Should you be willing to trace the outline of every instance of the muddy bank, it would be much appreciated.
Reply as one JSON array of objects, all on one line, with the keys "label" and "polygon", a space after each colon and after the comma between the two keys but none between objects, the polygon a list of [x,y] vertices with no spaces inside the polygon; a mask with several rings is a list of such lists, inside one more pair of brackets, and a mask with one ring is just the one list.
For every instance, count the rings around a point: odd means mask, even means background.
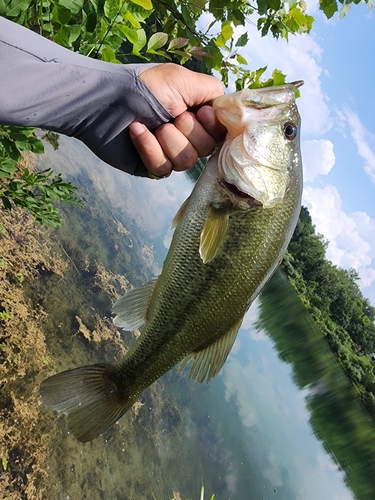
[{"label": "muddy bank", "polygon": [[[67,433],[65,417],[56,415],[44,406],[39,395],[39,384],[45,378],[59,371],[82,365],[105,361],[110,362],[120,359],[135,340],[134,334],[119,332],[111,322],[111,304],[129,288],[145,280],[148,265],[153,259],[153,249],[135,238],[133,229],[105,211],[101,200],[101,209],[96,213],[90,202],[82,209],[65,208],[64,224],[59,230],[40,227],[23,210],[1,211],[1,222],[4,228],[0,238],[0,498],[36,500],[122,498],[152,499],[152,493],[166,498],[177,486],[171,477],[171,484],[163,484],[159,461],[170,452],[165,446],[165,437],[176,433],[183,419],[172,398],[164,398],[162,382],[155,383],[124,418],[93,442],[82,445]],[[124,273],[114,272],[121,265]]]}]

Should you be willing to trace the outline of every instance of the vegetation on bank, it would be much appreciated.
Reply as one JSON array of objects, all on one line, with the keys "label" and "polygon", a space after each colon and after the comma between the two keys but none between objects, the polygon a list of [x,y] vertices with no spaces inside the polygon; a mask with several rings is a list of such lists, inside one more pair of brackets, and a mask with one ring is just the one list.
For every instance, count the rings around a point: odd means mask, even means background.
[{"label": "vegetation on bank", "polygon": [[322,236],[316,232],[307,208],[302,207],[299,220],[281,267],[310,312],[348,376],[355,386],[357,391],[373,419],[375,420],[375,366],[369,356],[375,349],[375,309],[361,292],[358,284],[359,276],[354,269],[346,270],[336,266],[326,259],[325,255],[328,243]]}]

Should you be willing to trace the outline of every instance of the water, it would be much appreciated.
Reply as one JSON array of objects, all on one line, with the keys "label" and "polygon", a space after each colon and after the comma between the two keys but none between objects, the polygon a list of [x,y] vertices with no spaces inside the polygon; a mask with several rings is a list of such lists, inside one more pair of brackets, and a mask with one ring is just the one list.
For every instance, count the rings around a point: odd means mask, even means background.
[{"label": "water", "polygon": [[[246,316],[233,350],[220,374],[209,384],[198,385],[188,380],[186,371],[181,373],[173,369],[143,393],[136,412],[130,412],[93,442],[80,444],[67,434],[65,417],[58,417],[41,405],[41,418],[50,420],[48,435],[52,449],[46,464],[48,489],[42,498],[65,499],[152,499],[171,499],[175,490],[184,498],[198,499],[202,478],[206,488],[206,498],[214,492],[216,500],[342,500],[375,498],[375,427],[305,309],[281,273],[277,273]],[[51,238],[69,257],[70,266],[62,278],[46,273],[27,285],[26,292],[35,307],[39,303],[48,314],[44,327],[50,364],[39,378],[43,379],[51,373],[84,364],[117,359],[123,354],[122,344],[127,346],[134,341],[131,334],[118,334],[111,328],[110,309],[120,285],[100,270],[105,269],[125,277],[124,286],[141,284],[159,272],[171,237],[169,228],[174,214],[193,186],[189,178],[181,173],[159,182],[133,178],[107,167],[94,157],[78,142],[60,138],[61,147],[41,160],[41,167],[52,165],[78,186],[86,204],[84,209],[64,208],[64,223],[60,230],[52,231]],[[77,315],[89,330],[99,332],[104,340],[95,342],[78,333]]]}]

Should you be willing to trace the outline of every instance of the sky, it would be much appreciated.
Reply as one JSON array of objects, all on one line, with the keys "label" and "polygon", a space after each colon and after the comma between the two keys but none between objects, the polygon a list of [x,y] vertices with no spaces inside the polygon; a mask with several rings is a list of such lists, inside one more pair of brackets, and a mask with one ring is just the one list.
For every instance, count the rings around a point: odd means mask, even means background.
[{"label": "sky", "polygon": [[301,97],[297,102],[302,119],[301,145],[304,170],[304,184],[303,203],[309,210],[317,230],[328,241],[327,258],[340,267],[356,269],[360,276],[359,284],[363,294],[375,306],[375,96],[374,88],[375,74],[375,21],[366,4],[354,5],[346,17],[340,20],[337,14],[329,21],[319,10],[317,0],[307,0],[307,10],[316,20],[309,35],[290,36],[289,42],[268,37],[261,38],[254,26],[248,24],[249,42],[241,51],[251,70],[268,65],[267,78],[276,67],[287,75],[287,81],[304,80],[305,84],[301,89]]}]

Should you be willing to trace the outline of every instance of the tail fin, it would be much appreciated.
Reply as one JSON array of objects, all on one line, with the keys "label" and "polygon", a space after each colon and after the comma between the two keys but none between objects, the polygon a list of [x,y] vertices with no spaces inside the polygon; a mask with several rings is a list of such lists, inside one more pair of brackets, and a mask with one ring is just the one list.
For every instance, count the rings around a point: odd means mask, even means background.
[{"label": "tail fin", "polygon": [[96,364],[62,372],[50,377],[42,382],[40,389],[43,400],[50,408],[68,415],[68,428],[78,440],[84,442],[90,441],[101,434],[105,429],[117,421],[132,405],[134,401],[124,397],[119,390],[114,379],[114,373],[110,365]]}]

